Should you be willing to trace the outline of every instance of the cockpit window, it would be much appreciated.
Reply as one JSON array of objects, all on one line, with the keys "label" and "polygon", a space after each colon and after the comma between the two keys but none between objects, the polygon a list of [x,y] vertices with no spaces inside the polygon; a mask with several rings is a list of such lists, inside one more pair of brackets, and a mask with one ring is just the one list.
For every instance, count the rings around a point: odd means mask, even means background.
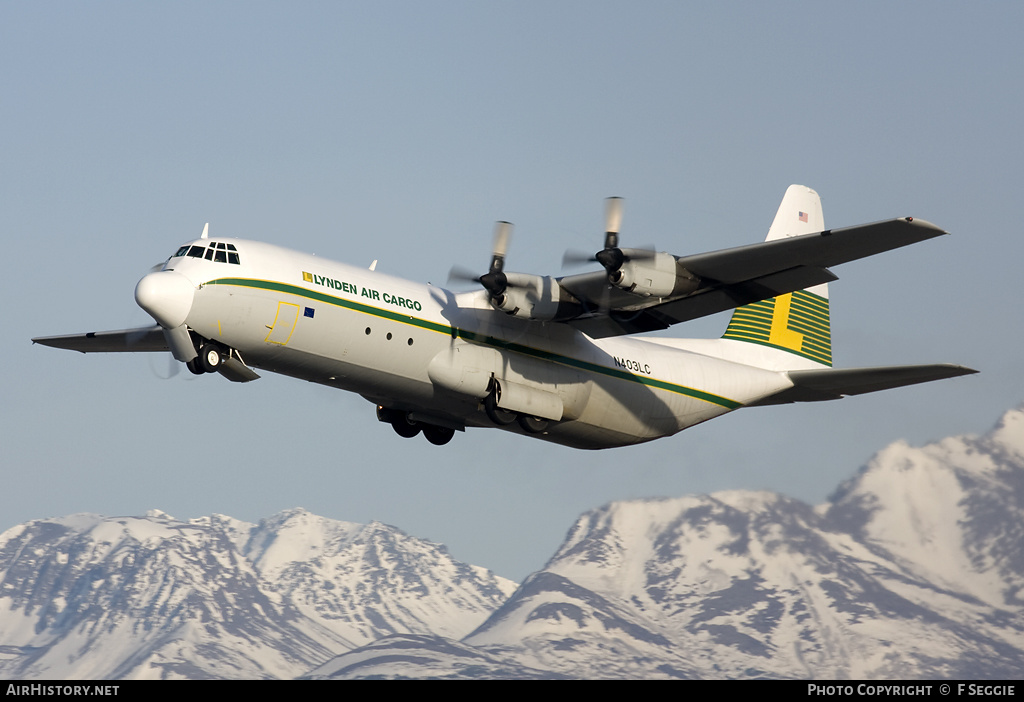
[{"label": "cockpit window", "polygon": [[218,242],[211,242],[209,247],[194,245],[188,245],[182,246],[171,258],[186,256],[196,258],[201,258],[218,263],[224,263],[240,265],[240,257],[235,246],[233,244]]}]

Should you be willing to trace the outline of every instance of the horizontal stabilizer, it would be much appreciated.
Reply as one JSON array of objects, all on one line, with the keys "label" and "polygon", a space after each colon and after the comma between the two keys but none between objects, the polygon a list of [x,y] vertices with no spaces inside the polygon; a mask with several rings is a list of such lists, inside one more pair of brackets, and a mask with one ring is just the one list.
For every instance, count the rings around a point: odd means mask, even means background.
[{"label": "horizontal stabilizer", "polygon": [[113,331],[93,332],[78,334],[32,338],[32,342],[56,348],[79,351],[83,353],[98,352],[160,352],[169,350],[162,328],[157,325],[147,327]]},{"label": "horizontal stabilizer", "polygon": [[818,369],[788,371],[788,377],[795,383],[793,387],[751,404],[755,406],[840,399],[845,396],[862,394],[976,373],[974,369],[952,364],[934,364],[928,365],[894,366],[842,369]]}]

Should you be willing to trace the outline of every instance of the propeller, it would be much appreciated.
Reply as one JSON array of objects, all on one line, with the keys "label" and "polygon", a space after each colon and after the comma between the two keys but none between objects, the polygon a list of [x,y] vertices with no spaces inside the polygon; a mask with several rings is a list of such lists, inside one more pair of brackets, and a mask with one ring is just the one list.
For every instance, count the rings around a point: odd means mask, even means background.
[{"label": "propeller", "polygon": [[[168,380],[178,375],[181,365],[171,353],[164,353],[146,353],[149,367],[154,376],[163,380]],[[133,330],[125,335],[125,347],[130,351],[136,350],[137,345],[152,333],[152,327],[143,326],[146,322],[140,322],[134,315],[130,320],[127,328]],[[152,324],[153,320],[149,318],[148,323]]]},{"label": "propeller", "polygon": [[[610,197],[605,199],[605,234],[604,249],[596,254],[590,254],[576,250],[567,250],[563,256],[562,264],[563,268],[573,265],[582,265],[588,263],[599,262],[608,270],[614,270],[621,266],[624,259],[618,247],[619,230],[621,226],[623,207],[623,199],[619,197]],[[608,265],[614,265],[614,269],[609,269]],[[619,260],[614,260],[617,255]]]},{"label": "propeller", "polygon": [[449,281],[458,280],[477,283],[481,285],[490,293],[493,298],[501,298],[508,286],[508,279],[503,271],[504,262],[513,225],[505,221],[498,221],[495,226],[491,262],[487,273],[479,276],[468,273],[463,269],[454,266],[449,273]]},{"label": "propeller", "polygon": [[[175,359],[171,353],[158,355],[166,358],[162,361],[153,355],[150,355],[149,362],[150,369],[155,376],[163,380],[168,380],[176,377],[179,373],[182,364]],[[164,364],[164,368],[159,367]]]},{"label": "propeller", "polygon": [[617,274],[627,260],[644,260],[656,257],[655,249],[653,245],[627,249],[628,255],[619,246],[619,234],[621,226],[623,210],[623,199],[619,197],[610,197],[606,199],[605,218],[605,231],[604,248],[595,254],[590,255],[576,251],[567,251],[563,257],[563,267],[596,262],[601,264],[605,269],[608,275],[610,283],[615,284],[618,279]]},{"label": "propeller", "polygon": [[619,231],[621,226],[623,206],[622,197],[611,197],[606,199],[606,209],[605,213],[606,229],[604,248],[595,254],[594,259],[604,267],[610,276],[620,269],[626,258],[619,246]]}]

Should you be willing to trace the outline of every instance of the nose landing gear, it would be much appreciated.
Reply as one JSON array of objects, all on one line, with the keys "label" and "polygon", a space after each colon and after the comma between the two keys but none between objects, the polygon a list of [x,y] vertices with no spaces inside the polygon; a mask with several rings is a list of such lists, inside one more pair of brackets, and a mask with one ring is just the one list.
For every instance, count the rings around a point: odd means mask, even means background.
[{"label": "nose landing gear", "polygon": [[190,372],[197,375],[217,372],[230,355],[230,350],[215,342],[207,341],[200,346],[197,357],[187,362],[186,365]]},{"label": "nose landing gear", "polygon": [[199,354],[198,359],[203,370],[208,373],[216,372],[224,361],[227,355],[222,347],[214,342],[206,342],[199,350]]}]

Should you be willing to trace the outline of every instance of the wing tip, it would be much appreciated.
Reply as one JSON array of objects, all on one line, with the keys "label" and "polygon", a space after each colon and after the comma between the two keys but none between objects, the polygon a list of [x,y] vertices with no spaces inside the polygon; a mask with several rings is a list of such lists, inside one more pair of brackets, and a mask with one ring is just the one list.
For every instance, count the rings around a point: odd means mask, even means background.
[{"label": "wing tip", "polygon": [[929,230],[933,230],[932,236],[948,235],[951,233],[932,223],[924,219],[908,216],[900,219],[914,226]]}]

